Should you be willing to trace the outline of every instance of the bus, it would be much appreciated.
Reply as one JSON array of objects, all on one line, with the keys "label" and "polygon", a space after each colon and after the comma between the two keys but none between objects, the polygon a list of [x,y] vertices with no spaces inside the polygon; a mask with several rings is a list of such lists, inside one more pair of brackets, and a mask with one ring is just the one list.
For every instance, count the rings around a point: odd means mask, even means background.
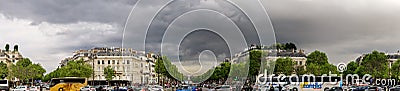
[{"label": "bus", "polygon": [[0,91],[9,91],[10,86],[10,82],[7,80],[0,80]]},{"label": "bus", "polygon": [[62,78],[52,78],[49,84],[50,91],[79,91],[79,89],[85,86],[87,86],[87,80],[86,78],[76,77],[64,77]]},{"label": "bus", "polygon": [[292,77],[287,77],[288,81],[288,85],[285,87],[291,91],[317,91],[325,91],[331,88],[336,87],[342,87],[342,82],[341,77],[335,76],[290,76]]}]

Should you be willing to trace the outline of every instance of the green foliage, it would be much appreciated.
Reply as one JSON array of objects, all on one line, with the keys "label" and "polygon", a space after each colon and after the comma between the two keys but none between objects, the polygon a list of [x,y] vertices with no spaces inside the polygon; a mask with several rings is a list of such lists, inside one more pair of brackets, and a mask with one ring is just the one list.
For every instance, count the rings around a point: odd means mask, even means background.
[{"label": "green foliage", "polygon": [[392,66],[390,70],[393,78],[400,79],[400,59],[399,59],[393,64],[392,65]]},{"label": "green foliage", "polygon": [[328,62],[328,58],[326,54],[317,50],[311,53],[307,56],[307,65],[310,64],[315,64],[320,65],[327,64]]},{"label": "green foliage", "polygon": [[77,60],[75,61],[69,61],[66,66],[60,67],[62,68],[57,68],[57,69],[51,72],[44,77],[43,80],[46,81],[50,80],[51,78],[68,77],[84,77],[88,78],[88,77],[92,76],[93,69],[92,69],[91,65],[87,64],[82,60]]},{"label": "green foliage", "polygon": [[[155,68],[156,73],[160,76],[158,77],[163,77],[172,78],[176,80],[183,81],[183,80],[187,80],[188,78],[181,73],[179,71],[177,67],[175,66],[177,65],[172,64],[171,61],[170,62],[166,56],[163,56],[163,57],[156,59]],[[160,81],[159,83],[161,83]]]},{"label": "green foliage", "polygon": [[293,50],[291,49],[296,50],[297,50],[297,48],[295,44],[293,43],[286,43],[280,44],[282,43],[277,43],[273,45],[272,44],[272,48],[276,49],[285,50]]},{"label": "green foliage", "polygon": [[315,51],[311,53],[307,56],[306,68],[307,68],[306,70],[308,74],[320,75],[325,74],[329,74],[330,71],[332,74],[337,73],[335,74],[340,73],[337,70],[336,66],[332,64],[329,64],[327,55],[324,53],[317,50],[318,51]]},{"label": "green foliage", "polygon": [[347,74],[356,74],[356,71],[358,67],[358,63],[357,63],[353,61],[349,62],[351,63],[348,63],[346,67],[347,67],[347,71],[346,69],[343,73],[346,77]]},{"label": "green foliage", "polygon": [[9,51],[10,45],[8,44],[5,45],[5,50],[8,51]]},{"label": "green foliage", "polygon": [[40,64],[32,64],[32,62],[27,58],[23,58],[25,59],[20,60],[15,64],[17,65],[11,65],[10,77],[15,77],[22,80],[22,81],[26,81],[30,79],[41,79],[46,71]]},{"label": "green foliage", "polygon": [[387,76],[389,70],[388,67],[387,57],[386,57],[385,53],[376,51],[374,51],[371,53],[366,55],[363,59],[360,66],[357,70],[361,75],[368,74],[372,75],[372,77],[379,78],[389,78],[388,74]]},{"label": "green foliage", "polygon": [[307,63],[307,67],[305,68],[307,68],[307,72],[308,74],[321,75],[322,73],[320,69],[322,68],[317,64],[313,63]]},{"label": "green foliage", "polygon": [[115,77],[115,71],[112,67],[111,69],[111,66],[106,66],[108,67],[104,68],[104,74],[107,81],[111,81],[113,78],[114,75]]},{"label": "green foliage", "polygon": [[263,51],[257,50],[251,50],[250,53],[250,62],[249,75],[250,77],[255,76],[257,76],[259,73],[261,64],[262,52]]},{"label": "green foliage", "polygon": [[2,62],[0,62],[0,79],[3,79],[8,76],[8,69],[7,64],[6,64]]},{"label": "green foliage", "polygon": [[297,48],[295,44],[293,43],[286,43],[284,49],[287,50],[297,50]]},{"label": "green foliage", "polygon": [[32,64],[30,65],[26,68],[30,68],[31,72],[35,74],[30,75],[32,76],[32,78],[36,79],[40,79],[44,76],[42,75],[47,71],[39,64]]},{"label": "green foliage", "polygon": [[295,64],[293,60],[290,58],[279,58],[276,60],[275,67],[275,74],[281,74],[290,75],[294,72],[294,68]]},{"label": "green foliage", "polygon": [[27,58],[23,58],[25,59],[19,60],[16,64],[16,66],[27,67],[33,63]]},{"label": "green foliage", "polygon": [[297,66],[294,68],[294,73],[295,71],[296,75],[301,75],[306,74],[307,71],[305,70],[304,66]]}]

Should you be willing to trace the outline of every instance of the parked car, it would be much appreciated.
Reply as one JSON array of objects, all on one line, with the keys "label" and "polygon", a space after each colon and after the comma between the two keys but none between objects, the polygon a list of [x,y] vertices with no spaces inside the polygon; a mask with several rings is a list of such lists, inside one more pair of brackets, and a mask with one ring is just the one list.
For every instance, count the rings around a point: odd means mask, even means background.
[{"label": "parked car", "polygon": [[389,91],[400,91],[400,85],[399,85],[389,88]]},{"label": "parked car", "polygon": [[231,91],[233,89],[228,85],[222,85],[217,87],[214,89],[217,91]]},{"label": "parked car", "polygon": [[96,91],[96,88],[95,88],[91,86],[85,86],[81,88],[80,91]]},{"label": "parked car", "polygon": [[364,91],[368,89],[368,86],[359,86],[357,87],[351,91]]},{"label": "parked car", "polygon": [[383,91],[381,87],[375,86],[372,86],[368,87],[367,91]]},{"label": "parked car", "polygon": [[154,85],[150,87],[149,90],[154,91],[164,91],[162,86],[156,85]]},{"label": "parked car", "polygon": [[183,85],[179,87],[178,88],[176,91],[192,91],[191,87],[187,85]]},{"label": "parked car", "polygon": [[13,89],[11,90],[14,91],[25,91],[29,90],[28,86],[18,86]]},{"label": "parked car", "polygon": [[327,90],[328,91],[344,91],[343,88],[339,87],[333,87]]},{"label": "parked car", "polygon": [[30,86],[32,87],[28,87],[29,91],[39,91],[41,89],[39,87],[35,86]]}]

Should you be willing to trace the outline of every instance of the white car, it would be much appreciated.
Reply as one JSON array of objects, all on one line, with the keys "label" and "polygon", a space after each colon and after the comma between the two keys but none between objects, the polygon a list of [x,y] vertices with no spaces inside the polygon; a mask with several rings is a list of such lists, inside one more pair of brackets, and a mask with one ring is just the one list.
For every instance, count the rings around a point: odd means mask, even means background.
[{"label": "white car", "polygon": [[82,91],[96,91],[96,89],[94,87],[90,86],[87,86],[83,87],[79,90]]},{"label": "white car", "polygon": [[14,91],[24,91],[29,90],[28,86],[18,86],[13,89],[11,90]]},{"label": "white car", "polygon": [[151,91],[164,91],[162,86],[156,85],[152,86],[148,89]]}]

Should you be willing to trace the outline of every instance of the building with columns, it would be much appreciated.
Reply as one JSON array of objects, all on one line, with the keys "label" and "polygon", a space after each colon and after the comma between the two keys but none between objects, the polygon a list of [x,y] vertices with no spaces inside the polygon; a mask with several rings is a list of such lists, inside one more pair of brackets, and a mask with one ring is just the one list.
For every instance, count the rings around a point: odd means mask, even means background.
[{"label": "building with columns", "polygon": [[145,84],[149,84],[156,83],[157,79],[156,74],[154,68],[155,56],[154,54],[137,51],[131,49],[121,48],[109,48],[103,47],[101,48],[94,48],[87,50],[81,50],[75,51],[73,56],[65,59],[61,61],[60,66],[67,65],[68,61],[79,60],[84,60],[88,64],[92,65],[94,72],[92,77],[88,78],[89,84],[99,85],[102,84],[104,85],[107,84],[103,70],[108,66],[114,69],[116,76],[109,82],[114,83],[112,85],[124,85]]}]

